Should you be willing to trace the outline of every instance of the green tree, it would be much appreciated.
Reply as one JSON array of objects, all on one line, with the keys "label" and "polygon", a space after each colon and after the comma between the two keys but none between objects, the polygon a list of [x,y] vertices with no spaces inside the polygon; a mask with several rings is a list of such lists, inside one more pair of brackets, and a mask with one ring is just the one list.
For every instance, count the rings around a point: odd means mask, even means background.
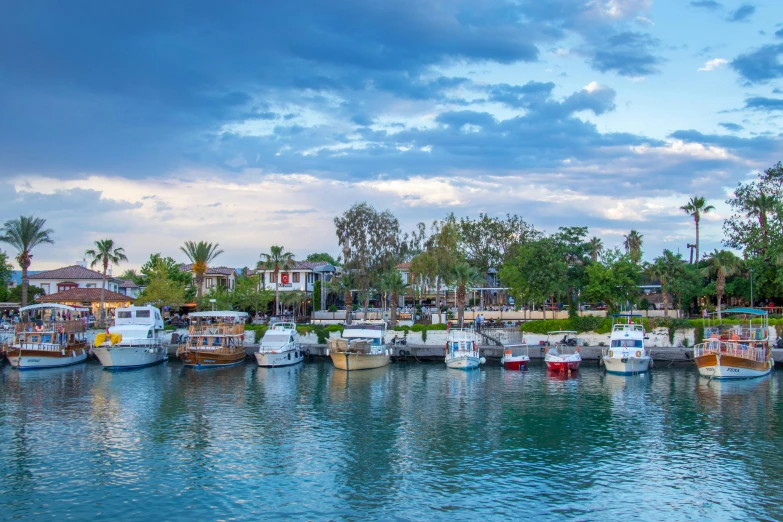
[{"label": "green tree", "polygon": [[390,327],[393,328],[397,326],[397,311],[399,300],[399,295],[405,293],[408,285],[404,281],[402,275],[398,270],[394,269],[386,273],[382,279],[382,289],[390,294]]},{"label": "green tree", "polygon": [[197,242],[191,241],[187,241],[179,248],[187,257],[192,265],[192,270],[195,275],[196,292],[197,302],[197,310],[201,310],[200,303],[202,301],[203,285],[204,279],[210,264],[224,251],[219,249],[219,244],[214,244],[202,241]]},{"label": "green tree", "polygon": [[717,300],[717,307],[718,319],[721,320],[721,307],[726,285],[726,278],[731,276],[740,271],[743,264],[742,260],[730,251],[722,250],[720,251],[716,250],[708,256],[707,265],[701,273],[706,277],[715,278],[715,285]]},{"label": "green tree", "polygon": [[715,210],[714,206],[706,204],[706,199],[703,197],[695,196],[690,198],[690,199],[686,205],[680,207],[680,209],[692,217],[693,217],[695,224],[695,232],[696,240],[695,244],[696,256],[696,264],[698,264],[700,260],[699,256],[700,240],[700,222],[701,216]]},{"label": "green tree", "polygon": [[[22,286],[20,285],[11,289],[8,293],[8,302],[21,302],[22,298]],[[33,285],[29,285],[27,290],[28,296],[32,302],[33,300],[46,294],[43,289]]]},{"label": "green tree", "polygon": [[186,302],[186,298],[184,289],[180,283],[171,279],[168,265],[163,260],[158,259],[155,265],[147,270],[147,274],[144,282],[146,286],[142,292],[136,298],[135,303],[140,305],[149,304],[161,308],[168,306],[174,309],[178,309]]},{"label": "green tree", "polygon": [[660,280],[663,300],[664,312],[664,317],[668,317],[669,299],[673,292],[673,285],[677,279],[681,277],[684,270],[683,262],[679,254],[675,255],[670,250],[666,249],[661,256],[654,259],[653,263],[646,265],[646,273]]},{"label": "green tree", "polygon": [[[207,292],[200,297],[197,297],[197,306],[200,310],[205,309],[210,310],[214,308],[216,310],[232,310],[232,296],[227,287],[218,285],[209,288]],[[214,299],[215,303],[210,302]]]},{"label": "green tree", "polygon": [[13,266],[9,263],[7,254],[0,250],[0,301],[4,302],[8,300],[8,286],[11,280],[13,270]]},{"label": "green tree", "polygon": [[259,273],[252,276],[241,276],[236,280],[234,289],[231,293],[231,300],[234,308],[248,312],[252,312],[257,315],[262,310],[266,310],[267,306],[274,300],[274,295],[271,291],[261,288],[261,278]]},{"label": "green tree", "polygon": [[119,277],[119,279],[130,281],[140,286],[144,285],[143,284],[143,276],[134,269],[126,269]]},{"label": "green tree", "polygon": [[330,283],[331,288],[335,293],[343,295],[346,309],[345,322],[347,324],[351,324],[351,311],[353,303],[352,294],[356,287],[353,275],[347,272],[345,272],[338,277],[333,277]]},{"label": "green tree", "polygon": [[602,240],[599,238],[594,236],[589,240],[588,245],[588,251],[593,262],[597,262],[604,248]]},{"label": "green tree", "polygon": [[441,284],[447,286],[451,283],[450,279],[455,265],[464,259],[458,247],[461,240],[459,225],[452,214],[440,222],[434,221],[429,239],[425,243],[425,248],[431,255],[435,268],[434,273],[437,299],[440,299]]},{"label": "green tree", "polygon": [[94,242],[95,248],[86,250],[85,257],[92,259],[91,267],[102,266],[102,281],[100,311],[100,322],[101,326],[105,326],[106,322],[105,305],[105,291],[108,269],[110,265],[119,265],[122,261],[129,261],[122,247],[117,247],[112,239],[99,240]]},{"label": "green tree", "polygon": [[322,293],[321,284],[321,279],[316,280],[313,286],[313,311],[321,311],[321,297]]},{"label": "green tree", "polygon": [[619,307],[635,303],[639,292],[639,282],[641,274],[641,268],[638,263],[627,254],[623,254],[617,249],[605,251],[600,262],[591,264],[587,267],[586,272],[588,282],[583,293],[584,297],[589,301],[604,302],[611,313],[617,311]]},{"label": "green tree", "polygon": [[330,264],[336,267],[340,266],[340,259],[339,255],[336,259],[327,253],[312,253],[307,256],[305,260],[312,262],[325,262]]},{"label": "green tree", "polygon": [[55,244],[51,237],[53,230],[45,228],[46,220],[42,218],[38,218],[31,216],[21,216],[20,218],[6,221],[0,231],[0,241],[7,243],[14,247],[18,252],[16,259],[22,271],[22,278],[20,302],[22,307],[26,306],[28,301],[27,290],[29,285],[28,276],[28,270],[31,265],[32,256],[31,251],[37,246],[43,244]]},{"label": "green tree", "polygon": [[286,252],[283,246],[272,245],[269,253],[262,253],[257,268],[267,270],[272,270],[275,282],[275,315],[280,315],[279,285],[279,274],[281,270],[286,271],[292,269],[295,263],[294,254],[290,252]]},{"label": "green tree", "polygon": [[481,277],[478,271],[466,262],[460,262],[454,266],[453,270],[452,279],[456,287],[456,296],[458,311],[458,325],[462,328],[464,321],[464,310],[467,292]]},{"label": "green tree", "polygon": [[438,269],[438,264],[435,255],[432,251],[426,250],[411,260],[409,271],[414,293],[414,300],[416,295],[422,298],[426,286],[432,285],[437,277]]},{"label": "green tree", "polygon": [[507,214],[505,219],[494,217],[481,213],[478,219],[461,218],[459,222],[460,241],[459,250],[465,253],[466,260],[481,273],[487,273],[490,268],[497,268],[501,266],[508,255],[512,254],[517,246],[530,240],[540,237],[540,233],[518,216]]},{"label": "green tree", "polygon": [[631,230],[629,234],[625,235],[623,244],[626,252],[634,262],[639,263],[641,262],[642,254],[643,236],[637,230]]},{"label": "green tree", "polygon": [[191,272],[180,270],[180,264],[170,257],[162,257],[160,253],[150,254],[149,260],[143,264],[140,270],[140,274],[141,280],[139,284],[145,286],[152,273],[156,268],[159,263],[163,263],[167,272],[167,278],[180,286],[183,290],[185,296],[186,302],[193,301],[196,295],[196,289],[193,285],[193,276]]},{"label": "green tree", "polygon": [[290,292],[285,292],[282,299],[282,303],[287,307],[291,307],[293,313],[294,321],[295,323],[301,311],[302,304],[308,299],[305,293],[300,291],[292,291]]}]

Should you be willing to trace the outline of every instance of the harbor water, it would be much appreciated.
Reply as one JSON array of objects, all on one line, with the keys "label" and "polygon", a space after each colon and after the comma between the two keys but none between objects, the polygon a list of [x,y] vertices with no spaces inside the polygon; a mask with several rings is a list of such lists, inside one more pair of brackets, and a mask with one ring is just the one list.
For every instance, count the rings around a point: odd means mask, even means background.
[{"label": "harbor water", "polygon": [[630,377],[613,376],[590,364],[574,378],[561,379],[535,364],[527,372],[513,372],[491,365],[467,373],[434,363],[398,363],[376,370],[343,372],[322,361],[280,369],[262,369],[250,364],[218,370],[190,370],[175,361],[138,371],[109,373],[93,362],[61,369],[20,372],[3,366],[0,379],[0,519],[110,519],[147,518],[166,520],[344,519],[453,520],[512,518],[603,520],[783,519],[783,407],[780,396],[782,371],[760,380],[722,382],[700,379],[694,367],[656,367],[650,374]]}]

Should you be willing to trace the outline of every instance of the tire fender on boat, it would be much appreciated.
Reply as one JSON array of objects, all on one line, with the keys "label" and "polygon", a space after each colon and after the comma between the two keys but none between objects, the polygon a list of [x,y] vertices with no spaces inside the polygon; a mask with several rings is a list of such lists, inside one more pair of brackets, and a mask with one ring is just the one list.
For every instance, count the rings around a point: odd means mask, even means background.
[{"label": "tire fender on boat", "polygon": [[641,357],[641,351],[637,350],[636,353],[636,357],[639,358]]}]

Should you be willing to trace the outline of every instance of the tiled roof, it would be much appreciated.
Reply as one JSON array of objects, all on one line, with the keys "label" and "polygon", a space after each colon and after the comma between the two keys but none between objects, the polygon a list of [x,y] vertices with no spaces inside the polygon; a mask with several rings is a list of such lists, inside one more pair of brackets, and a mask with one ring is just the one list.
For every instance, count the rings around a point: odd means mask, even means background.
[{"label": "tiled roof", "polygon": [[139,288],[139,285],[138,285],[134,282],[130,280],[118,280],[120,281],[119,286],[119,288]]},{"label": "tiled roof", "polygon": [[[101,288],[75,288],[43,296],[36,299],[37,302],[45,303],[72,302],[100,302],[101,298]],[[134,300],[126,296],[106,289],[104,302],[128,302]]]},{"label": "tiled roof", "polygon": [[[324,261],[295,261],[290,270],[312,270],[318,267],[323,266],[329,265],[329,263]],[[270,272],[273,270],[258,269],[256,270],[248,270],[249,276],[259,272]]]},{"label": "tiled roof", "polygon": [[[38,280],[43,279],[72,280],[81,279],[103,279],[103,274],[94,270],[88,269],[78,265],[72,265],[70,266],[48,271],[40,272],[29,276],[29,279],[34,279]],[[107,276],[107,279],[111,279],[111,276]]]},{"label": "tiled roof", "polygon": [[[236,270],[234,268],[224,267],[208,267],[207,271],[207,275],[229,275],[236,274]],[[193,268],[193,264],[181,264],[178,269],[182,272],[192,272]]]},{"label": "tiled roof", "polygon": [[411,266],[411,262],[406,262],[397,265],[396,268],[402,270],[409,270]]}]

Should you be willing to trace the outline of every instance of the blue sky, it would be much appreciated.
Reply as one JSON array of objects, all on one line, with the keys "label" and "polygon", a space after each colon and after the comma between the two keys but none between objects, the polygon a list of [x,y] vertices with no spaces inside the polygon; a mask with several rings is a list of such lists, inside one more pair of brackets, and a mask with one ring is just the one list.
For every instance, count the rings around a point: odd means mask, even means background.
[{"label": "blue sky", "polygon": [[369,2],[351,0],[329,3],[306,0],[279,2],[48,2],[43,0],[10,4],[0,22],[0,176],[5,201],[0,219],[31,213],[48,218],[58,245],[38,249],[34,268],[50,268],[77,261],[94,240],[109,236],[125,247],[134,267],[156,250],[179,258],[178,246],[188,239],[218,242],[226,252],[219,261],[230,266],[252,265],[274,243],[302,256],[314,251],[338,252],[331,218],[359,200],[393,210],[407,230],[452,212],[459,216],[516,213],[547,232],[566,225],[586,225],[609,246],[617,245],[632,227],[643,233],[649,260],[665,248],[682,251],[693,238],[693,223],[677,209],[692,195],[705,195],[718,209],[703,221],[703,251],[719,247],[727,194],[739,182],[783,159],[783,135],[778,127],[783,109],[783,2],[612,0]]}]

